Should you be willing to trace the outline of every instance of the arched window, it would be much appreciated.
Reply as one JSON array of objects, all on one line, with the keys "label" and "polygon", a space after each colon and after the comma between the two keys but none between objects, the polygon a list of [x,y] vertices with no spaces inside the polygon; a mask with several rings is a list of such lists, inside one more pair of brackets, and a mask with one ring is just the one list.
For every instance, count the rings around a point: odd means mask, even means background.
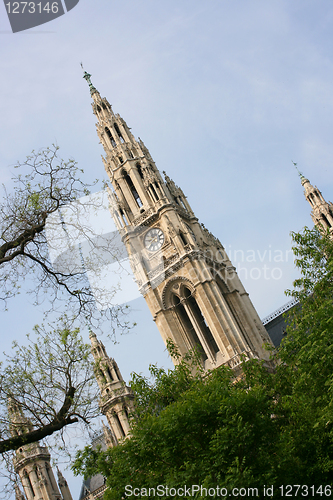
[{"label": "arched window", "polygon": [[323,221],[326,223],[327,227],[331,228],[329,227],[331,227],[331,223],[330,223],[327,218],[323,213],[321,216]]},{"label": "arched window", "polygon": [[102,108],[105,110],[107,110],[107,108],[105,104],[103,102],[102,104]]},{"label": "arched window", "polygon": [[184,245],[187,245],[188,242],[187,241],[184,234],[183,234],[180,230],[179,235]]},{"label": "arched window", "polygon": [[158,195],[153,185],[151,184],[150,183],[150,188],[154,198],[155,198],[155,201],[158,201],[159,199]]},{"label": "arched window", "polygon": [[113,367],[115,372],[118,379],[119,380],[121,380],[121,377],[119,372],[118,367],[115,363]]},{"label": "arched window", "polygon": [[124,405],[123,410],[128,420],[129,420],[129,414],[128,409],[126,405]]},{"label": "arched window", "polygon": [[35,492],[29,475],[26,470],[24,470],[23,475],[26,480],[28,487],[29,488],[32,495],[35,496]]},{"label": "arched window", "polygon": [[187,286],[181,285],[179,289],[179,295],[175,293],[172,294],[171,301],[175,312],[186,333],[191,344],[198,347],[197,348],[204,362],[209,357],[214,358],[219,349],[209,327],[206,322],[199,306],[195,298],[190,290]]},{"label": "arched window", "polygon": [[179,297],[174,294],[172,298],[173,305],[176,306],[175,310],[179,320],[183,327],[193,347],[198,349],[203,361],[207,360],[207,355],[204,349],[195,329],[192,323],[184,306],[181,302]]},{"label": "arched window", "polygon": [[107,373],[110,378],[111,381],[115,380],[114,379],[111,372],[109,367],[107,367]]},{"label": "arched window", "polygon": [[119,418],[118,414],[115,412],[114,411],[113,415],[117,424],[117,426],[122,437],[125,437],[126,434],[125,433]]},{"label": "arched window", "polygon": [[109,138],[111,143],[112,147],[115,147],[116,146],[116,142],[110,131],[107,127],[105,127],[105,131]]},{"label": "arched window", "polygon": [[101,113],[101,109],[99,105],[97,105],[97,109],[98,113]]},{"label": "arched window", "polygon": [[124,143],[124,139],[117,124],[118,123],[114,123],[114,127],[116,131],[118,136],[122,143]]},{"label": "arched window", "polygon": [[138,164],[137,162],[136,167],[141,178],[142,179],[144,179],[144,177],[141,167],[139,163]]},{"label": "arched window", "polygon": [[186,210],[187,210],[183,200],[181,196],[179,196],[179,200],[182,207]]},{"label": "arched window", "polygon": [[126,182],[135,200],[138,206],[139,207],[143,206],[143,204],[131,179],[129,175],[124,171],[125,175],[124,176]]},{"label": "arched window", "polygon": [[120,214],[122,218],[124,221],[125,225],[128,225],[128,221],[126,216],[122,209],[120,209]]},{"label": "arched window", "polygon": [[219,351],[219,349],[213,336],[203,316],[198,304],[195,298],[187,287],[184,287],[184,294],[187,299],[185,303],[189,307],[190,311],[193,315],[193,317],[197,324],[207,344],[211,351],[215,354]]},{"label": "arched window", "polygon": [[322,197],[320,195],[319,191],[315,190],[314,192],[315,196],[320,200],[318,201],[322,201]]}]

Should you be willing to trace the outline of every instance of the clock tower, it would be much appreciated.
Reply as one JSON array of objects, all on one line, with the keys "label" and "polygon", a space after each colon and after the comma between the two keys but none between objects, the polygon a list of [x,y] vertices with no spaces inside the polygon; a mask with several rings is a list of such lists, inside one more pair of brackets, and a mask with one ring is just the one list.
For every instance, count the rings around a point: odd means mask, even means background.
[{"label": "clock tower", "polygon": [[97,118],[97,132],[105,153],[103,162],[112,187],[109,189],[111,212],[127,250],[138,287],[145,299],[165,343],[170,338],[183,356],[192,349],[198,349],[204,369],[209,370],[226,363],[235,370],[244,360],[254,358],[269,360],[269,353],[263,345],[271,342],[254,307],[220,241],[207,230],[194,214],[183,192],[164,171],[163,179],[143,141],[134,137],[126,123],[119,115],[114,113],[107,99],[103,98],[91,82],[89,73],[85,72],[84,77],[89,84],[93,111]]}]

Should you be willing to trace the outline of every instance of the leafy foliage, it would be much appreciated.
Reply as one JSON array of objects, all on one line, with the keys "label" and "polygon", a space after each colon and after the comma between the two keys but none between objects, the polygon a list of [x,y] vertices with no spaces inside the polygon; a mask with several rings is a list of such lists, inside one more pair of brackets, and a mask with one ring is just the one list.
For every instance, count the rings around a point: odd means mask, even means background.
[{"label": "leafy foliage", "polygon": [[[3,188],[3,196],[0,206],[0,300],[6,308],[8,300],[16,295],[27,277],[35,298],[34,307],[42,301],[50,304],[49,311],[54,324],[46,326],[37,326],[25,345],[14,342],[12,350],[0,365],[0,456],[10,471],[12,464],[10,452],[24,445],[52,436],[52,444],[64,445],[63,437],[65,428],[69,425],[80,422],[85,425],[99,413],[97,405],[97,391],[90,358],[90,346],[84,343],[74,322],[79,317],[84,324],[98,326],[102,318],[101,312],[97,310],[94,296],[82,265],[70,265],[73,260],[73,249],[77,241],[67,250],[68,260],[64,266],[55,265],[50,255],[50,233],[55,249],[62,243],[70,224],[77,238],[86,238],[91,248],[96,249],[95,255],[102,255],[103,245],[109,253],[113,249],[95,235],[82,213],[85,215],[101,208],[101,204],[96,198],[86,197],[89,193],[88,186],[80,178],[82,172],[73,159],[65,161],[59,157],[59,147],[53,146],[30,154],[24,162],[15,164],[18,174],[12,178],[12,191]],[[120,325],[119,308],[109,308],[103,316]],[[56,324],[59,310],[62,316]],[[104,262],[96,262],[97,269]],[[66,213],[66,225],[62,220]],[[65,309],[68,316],[63,315]]]},{"label": "leafy foliage", "polygon": [[105,496],[106,500],[121,498],[137,487],[138,498],[145,497],[147,489],[165,485],[176,488],[185,485],[201,485],[205,487],[257,488],[259,497],[264,498],[264,485],[274,485],[274,498],[281,498],[279,486],[288,484],[327,485],[333,481],[333,393],[333,326],[333,243],[327,234],[323,236],[316,230],[305,229],[302,234],[294,234],[296,264],[301,272],[301,278],[295,281],[295,290],[289,293],[301,302],[290,317],[287,337],[277,355],[277,366],[274,373],[267,371],[264,365],[254,360],[244,363],[244,376],[236,381],[232,371],[223,366],[207,374],[195,369],[195,358],[182,360],[173,371],[165,371],[154,366],[150,368],[152,380],[134,374],[131,385],[136,395],[136,411],[132,417],[132,436],[116,447],[106,451],[96,450],[87,447],[77,455],[73,468],[76,473],[84,472],[87,477],[99,472],[105,476],[109,488]]},{"label": "leafy foliage", "polygon": [[[62,429],[67,425],[75,423],[80,420],[85,423],[98,414],[97,399],[97,390],[90,357],[90,345],[84,343],[78,329],[71,328],[70,321],[65,317],[60,320],[58,325],[49,330],[42,326],[35,326],[36,341],[32,342],[28,335],[29,342],[27,346],[20,346],[14,341],[12,352],[3,364],[0,373],[0,453],[15,449],[27,443],[34,442]],[[29,423],[28,427],[22,426],[22,418]]]}]

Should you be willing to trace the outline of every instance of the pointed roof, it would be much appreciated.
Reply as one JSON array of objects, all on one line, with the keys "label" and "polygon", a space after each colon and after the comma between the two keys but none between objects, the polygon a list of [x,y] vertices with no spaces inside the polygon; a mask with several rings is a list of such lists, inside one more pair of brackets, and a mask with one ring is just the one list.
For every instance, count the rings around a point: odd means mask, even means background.
[{"label": "pointed roof", "polygon": [[90,338],[92,348],[93,348],[99,345],[99,342],[95,333],[89,328],[89,340]]},{"label": "pointed roof", "polygon": [[10,425],[11,434],[14,436],[26,432],[32,431],[33,427],[32,423],[24,414],[22,407],[18,401],[16,401],[12,396],[8,398],[8,412],[10,419],[11,424]]}]

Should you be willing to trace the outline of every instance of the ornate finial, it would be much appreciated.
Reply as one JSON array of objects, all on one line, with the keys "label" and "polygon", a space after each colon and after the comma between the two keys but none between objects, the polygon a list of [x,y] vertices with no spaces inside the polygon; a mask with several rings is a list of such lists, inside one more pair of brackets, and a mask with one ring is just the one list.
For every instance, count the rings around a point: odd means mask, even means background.
[{"label": "ornate finial", "polygon": [[173,182],[167,174],[166,171],[162,171],[163,174],[166,182],[168,183]]},{"label": "ornate finial", "polygon": [[296,163],[292,160],[291,160],[295,167],[301,180],[302,187],[303,186],[307,183],[309,183],[309,180],[306,178],[304,176],[299,170],[297,167],[297,163]]},{"label": "ornate finial", "polygon": [[90,89],[90,93],[91,95],[96,92],[97,92],[97,90],[93,85],[90,78],[91,78],[91,74],[88,73],[84,70],[82,62],[80,63],[82,68],[82,69],[84,72],[83,78],[86,79],[86,80],[88,84]]},{"label": "ornate finial", "polygon": [[291,160],[297,171],[302,181],[304,178],[304,177],[302,173],[301,173],[297,167],[297,163],[292,160]]}]

